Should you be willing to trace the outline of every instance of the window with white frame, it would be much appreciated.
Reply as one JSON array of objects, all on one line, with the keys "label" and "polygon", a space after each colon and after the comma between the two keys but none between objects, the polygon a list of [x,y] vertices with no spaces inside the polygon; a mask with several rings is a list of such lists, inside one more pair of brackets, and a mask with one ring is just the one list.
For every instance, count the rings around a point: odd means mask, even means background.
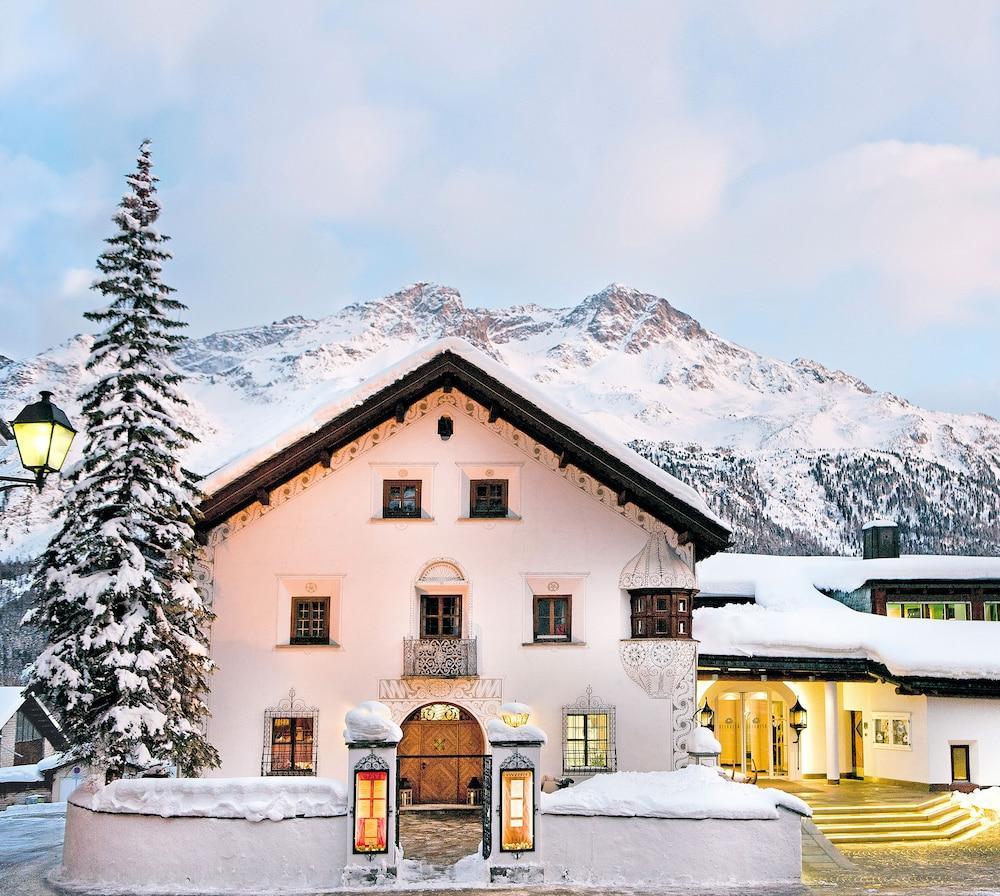
[{"label": "window with white frame", "polygon": [[586,642],[586,574],[555,573],[551,574],[535,573],[524,575],[523,637],[521,645],[550,646],[580,645]]},{"label": "window with white frame", "polygon": [[487,522],[499,520],[519,520],[521,516],[521,476],[522,464],[498,463],[458,463],[461,474],[459,520],[481,520]]},{"label": "window with white frame", "polygon": [[912,751],[911,717],[909,713],[895,712],[877,712],[872,714],[874,732],[873,737],[874,746],[878,748]]},{"label": "window with white frame", "polygon": [[340,646],[341,602],[344,576],[326,576],[279,576],[276,603],[276,624],[275,643],[280,647]]},{"label": "window with white frame", "polygon": [[433,519],[434,464],[380,464],[371,464],[372,474],[372,498],[371,517],[373,521],[385,520],[403,524],[408,522]]}]

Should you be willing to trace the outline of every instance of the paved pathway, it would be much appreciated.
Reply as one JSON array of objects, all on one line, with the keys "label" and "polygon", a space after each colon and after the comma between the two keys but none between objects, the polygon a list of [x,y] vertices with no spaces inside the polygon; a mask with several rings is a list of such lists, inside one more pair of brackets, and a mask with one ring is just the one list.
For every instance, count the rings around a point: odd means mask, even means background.
[{"label": "paved pathway", "polygon": [[477,808],[473,810],[426,810],[406,811],[400,812],[400,839],[406,858],[441,867],[452,865],[460,859],[481,849],[482,831],[481,810]]}]

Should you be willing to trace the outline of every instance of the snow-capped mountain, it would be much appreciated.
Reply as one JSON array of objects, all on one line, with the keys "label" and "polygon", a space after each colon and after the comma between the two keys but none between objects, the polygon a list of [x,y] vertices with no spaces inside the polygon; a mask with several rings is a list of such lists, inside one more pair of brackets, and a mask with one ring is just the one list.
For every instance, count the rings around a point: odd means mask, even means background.
[{"label": "snow-capped mountain", "polygon": [[[191,403],[188,424],[202,440],[187,460],[190,468],[203,474],[288,427],[326,399],[411,352],[419,343],[448,334],[465,338],[522,375],[542,383],[559,400],[702,489],[707,499],[736,524],[738,547],[774,552],[855,551],[859,526],[871,515],[899,517],[909,550],[991,553],[1000,551],[1000,422],[987,416],[928,412],[890,393],[876,392],[855,377],[801,358],[789,363],[760,355],[712,333],[664,299],[616,284],[588,297],[575,307],[556,309],[525,305],[489,310],[466,306],[456,289],[419,283],[385,298],[352,305],[317,321],[294,316],[267,325],[217,333],[190,341],[178,359]],[[10,417],[43,386],[55,389],[58,402],[79,420],[73,397],[84,379],[89,337],[81,336],[33,358],[15,361],[0,357],[0,410]],[[0,543],[6,556],[33,555],[48,534],[48,506],[16,495],[0,520]],[[7,470],[16,465],[8,450]]]}]

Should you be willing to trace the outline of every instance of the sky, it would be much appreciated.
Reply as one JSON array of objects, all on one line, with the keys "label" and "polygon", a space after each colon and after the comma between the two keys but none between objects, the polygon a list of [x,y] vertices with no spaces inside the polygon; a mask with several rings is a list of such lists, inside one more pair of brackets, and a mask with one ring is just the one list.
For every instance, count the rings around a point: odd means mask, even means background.
[{"label": "sky", "polygon": [[0,355],[24,358],[85,329],[81,314],[101,301],[87,286],[141,139],[152,138],[163,207],[160,228],[174,239],[165,278],[188,305],[192,335],[267,322],[293,314],[322,317],[351,301],[380,297],[418,280],[458,287],[468,305],[572,305],[613,281],[659,294],[718,333],[767,355],[812,358],[934,409],[1000,412],[1000,4],[970,0],[851,2],[482,2],[130,2],[0,3]]}]

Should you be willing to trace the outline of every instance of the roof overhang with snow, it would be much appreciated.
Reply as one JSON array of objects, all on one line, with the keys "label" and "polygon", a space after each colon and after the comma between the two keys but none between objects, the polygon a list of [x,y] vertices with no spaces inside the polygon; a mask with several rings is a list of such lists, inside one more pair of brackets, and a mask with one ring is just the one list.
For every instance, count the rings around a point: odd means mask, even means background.
[{"label": "roof overhang with snow", "polygon": [[1000,681],[988,678],[969,678],[957,679],[937,677],[893,674],[885,665],[866,658],[831,657],[698,654],[698,675],[704,679],[733,680],[752,679],[794,681],[812,680],[827,681],[884,682],[895,686],[899,694],[950,697],[1000,697]]},{"label": "roof overhang with snow", "polygon": [[315,465],[343,446],[390,419],[402,419],[407,408],[438,389],[459,391],[561,456],[561,464],[572,464],[613,490],[621,502],[628,501],[693,541],[700,559],[722,551],[729,543],[730,529],[708,507],[697,492],[625,446],[613,441],[561,405],[551,402],[538,385],[522,379],[460,339],[444,339],[418,351],[374,380],[368,381],[337,401],[324,419],[322,410],[313,415],[318,424],[312,431],[274,440],[263,458],[258,452],[237,460],[206,478],[199,531],[208,531],[258,500],[260,496]]},{"label": "roof overhang with snow", "polygon": [[43,705],[31,694],[18,687],[2,687],[0,691],[0,727],[4,726],[19,710],[55,749],[62,750],[67,749],[68,743],[57,722]]}]

